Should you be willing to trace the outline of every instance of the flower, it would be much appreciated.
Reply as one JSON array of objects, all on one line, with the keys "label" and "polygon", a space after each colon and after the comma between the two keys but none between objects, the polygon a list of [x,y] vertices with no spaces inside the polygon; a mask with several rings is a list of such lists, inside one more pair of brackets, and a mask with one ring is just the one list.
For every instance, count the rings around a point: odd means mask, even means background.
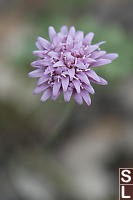
[{"label": "flower", "polygon": [[105,43],[104,41],[95,44],[91,44],[94,36],[94,32],[89,32],[84,38],[84,34],[81,30],[76,32],[73,26],[68,30],[67,26],[62,26],[59,33],[56,33],[53,27],[49,26],[49,32],[50,42],[42,37],[38,37],[36,44],[38,50],[32,52],[34,55],[38,56],[38,60],[31,63],[31,66],[37,68],[33,71],[29,73],[29,77],[39,77],[35,91],[34,89],[34,94],[38,94],[43,92],[41,99],[42,102],[46,101],[50,96],[52,100],[56,100],[62,91],[64,96],[64,99],[67,103],[70,99],[72,95],[78,104],[82,104],[84,100],[89,106],[91,103],[91,99],[89,93],[94,95],[94,90],[90,82],[102,85],[107,85],[107,81],[97,75],[93,69],[102,65],[108,64],[118,57],[118,54],[114,53],[107,54],[106,51],[102,51],[99,46]]}]

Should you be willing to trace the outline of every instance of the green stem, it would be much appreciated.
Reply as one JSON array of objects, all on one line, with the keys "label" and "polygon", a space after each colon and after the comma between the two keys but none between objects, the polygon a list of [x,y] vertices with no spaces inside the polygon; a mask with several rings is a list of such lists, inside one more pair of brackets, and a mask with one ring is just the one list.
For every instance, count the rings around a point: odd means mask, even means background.
[{"label": "green stem", "polygon": [[60,136],[61,133],[62,135],[62,131],[66,124],[68,123],[70,115],[71,115],[74,107],[75,103],[76,102],[72,101],[71,102],[67,104],[65,109],[64,112],[64,113],[61,119],[56,125],[52,134],[49,138],[47,143],[47,147],[48,146],[54,143],[56,139]]}]

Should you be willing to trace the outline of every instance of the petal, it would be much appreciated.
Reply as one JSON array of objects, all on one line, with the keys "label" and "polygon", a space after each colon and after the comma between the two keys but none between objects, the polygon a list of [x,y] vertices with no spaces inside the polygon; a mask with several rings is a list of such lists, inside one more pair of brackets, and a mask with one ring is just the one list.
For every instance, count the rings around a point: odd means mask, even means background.
[{"label": "petal", "polygon": [[29,77],[41,77],[43,73],[43,71],[39,69],[37,69],[28,73]]},{"label": "petal", "polygon": [[100,81],[96,81],[92,79],[91,78],[91,82],[95,83],[96,84],[103,85],[107,85],[108,83],[106,80],[99,76]]},{"label": "petal", "polygon": [[83,88],[89,92],[89,93],[94,94],[95,93],[94,88],[90,85],[92,84],[89,85],[83,84]]},{"label": "petal", "polygon": [[62,77],[62,83],[63,91],[66,92],[69,84],[69,77],[67,75],[66,77]]},{"label": "petal", "polygon": [[92,41],[94,37],[94,33],[92,32],[91,32],[87,34],[84,39],[84,44],[88,45],[91,44]]},{"label": "petal", "polygon": [[32,51],[33,55],[37,56],[41,58],[45,58],[44,57],[43,51],[33,51],[33,53]]},{"label": "petal", "polygon": [[39,94],[40,93],[49,87],[49,85],[47,84],[43,84],[35,88],[35,89],[33,93],[34,94]]},{"label": "petal", "polygon": [[78,94],[79,92],[80,94],[80,81],[75,79],[72,81],[75,88]]},{"label": "petal", "polygon": [[57,95],[59,91],[61,86],[61,82],[57,80],[54,82],[53,89],[53,96],[56,96]]},{"label": "petal", "polygon": [[78,61],[78,64],[77,62],[76,67],[78,67],[80,69],[86,69],[86,65],[84,65],[84,63],[80,61]]},{"label": "petal", "polygon": [[42,60],[42,64],[40,64],[44,67],[46,67],[47,65],[47,67],[52,65],[51,61],[49,60],[50,61],[44,60]]},{"label": "petal", "polygon": [[75,36],[75,31],[76,33],[75,28],[73,25],[72,27],[70,27],[69,33],[73,39]]},{"label": "petal", "polygon": [[96,60],[92,58],[86,58],[87,60],[87,62],[91,63],[92,62],[96,62]]},{"label": "petal", "polygon": [[74,46],[74,50],[78,52],[79,51],[80,52],[82,45],[82,41],[79,41],[75,43]]},{"label": "petal", "polygon": [[55,71],[55,69],[51,66],[50,66],[46,68],[44,74],[45,75],[47,75]]},{"label": "petal", "polygon": [[69,89],[65,92],[64,93],[64,101],[69,102],[73,91],[72,88],[67,88]]},{"label": "petal", "polygon": [[63,62],[61,61],[56,62],[53,66],[54,67],[65,66]]},{"label": "petal", "polygon": [[40,64],[39,61],[33,61],[30,65],[32,66],[30,67],[40,68]]},{"label": "petal", "polygon": [[59,35],[55,35],[53,38],[52,43],[52,47],[53,47],[56,48],[54,47],[58,48],[59,47],[60,39],[58,36]]},{"label": "petal", "polygon": [[63,34],[67,34],[68,32],[68,27],[66,26],[62,26],[60,30],[61,33]]},{"label": "petal", "polygon": [[66,47],[68,48],[72,48],[73,46],[73,40],[71,35],[69,34],[66,41]]},{"label": "petal", "polygon": [[50,51],[49,53],[48,51],[48,56],[52,57],[50,58],[54,58],[58,59],[59,57],[58,53],[54,51]]},{"label": "petal", "polygon": [[82,104],[83,102],[81,94],[79,94],[75,92],[73,94],[75,100],[78,104]]},{"label": "petal", "polygon": [[60,90],[56,96],[53,96],[52,94],[52,99],[51,97],[52,101],[55,101],[59,96],[60,94]]},{"label": "petal", "polygon": [[103,65],[105,65],[111,63],[111,60],[107,59],[100,59],[98,60],[94,63],[93,63],[91,67],[97,67]]},{"label": "petal", "polygon": [[55,31],[54,27],[50,26],[48,29],[49,35],[50,40],[53,41],[53,39],[56,35],[56,31]]},{"label": "petal", "polygon": [[72,80],[75,74],[75,69],[73,68],[69,69],[68,70],[68,75],[70,76],[70,80]]},{"label": "petal", "polygon": [[114,60],[115,59],[119,56],[117,53],[111,53],[104,55],[103,58],[106,59]]},{"label": "petal", "polygon": [[97,48],[98,50],[98,45],[89,45],[91,46],[87,46],[86,49],[87,54],[89,54],[96,50]]},{"label": "petal", "polygon": [[49,75],[45,75],[43,76],[38,80],[37,84],[39,85],[49,80],[50,78],[50,76]]},{"label": "petal", "polygon": [[36,47],[40,50],[43,50],[44,49],[38,41],[35,43]]},{"label": "petal", "polygon": [[75,37],[75,42],[77,42],[82,41],[84,37],[84,33],[81,31],[77,31]]},{"label": "petal", "polygon": [[31,63],[32,68],[33,67],[42,66],[46,66],[51,65],[51,64],[50,60],[44,59],[40,59],[42,60],[38,60]]},{"label": "petal", "polygon": [[56,67],[56,74],[61,74],[62,72],[62,67],[58,67],[57,69]]},{"label": "petal", "polygon": [[38,37],[37,41],[38,41],[41,46],[45,49],[49,49],[50,47],[50,42],[47,40],[41,37]]},{"label": "petal", "polygon": [[87,57],[83,59],[85,63],[88,63],[89,64],[93,62],[96,62],[96,60],[92,58],[87,58]]},{"label": "petal", "polygon": [[67,59],[69,63],[70,60],[70,62],[74,62],[74,58],[71,54],[71,52],[65,52],[64,55]]},{"label": "petal", "polygon": [[100,57],[106,54],[106,51],[95,51],[97,52],[93,52],[91,56],[93,59],[99,58]]},{"label": "petal", "polygon": [[47,100],[52,94],[52,90],[53,89],[49,88],[47,89],[46,89],[41,98],[42,103],[43,102]]},{"label": "petal", "polygon": [[100,85],[107,85],[108,83],[106,80],[99,76],[100,80],[100,82],[98,84],[100,83]]},{"label": "petal", "polygon": [[97,81],[100,81],[99,76],[94,72],[96,71],[90,70],[85,73],[91,78]]},{"label": "petal", "polygon": [[91,103],[91,99],[89,94],[88,91],[84,90],[83,91],[82,89],[81,94],[84,100],[88,105],[89,107]]},{"label": "petal", "polygon": [[90,82],[86,74],[84,73],[80,73],[77,75],[80,79],[80,80],[88,85],[90,84]]},{"label": "petal", "polygon": [[63,41],[65,37],[66,36],[62,33],[60,32],[57,34],[58,40],[60,43],[63,42]]},{"label": "petal", "polygon": [[106,43],[106,41],[102,41],[98,43],[95,44],[99,46]]}]

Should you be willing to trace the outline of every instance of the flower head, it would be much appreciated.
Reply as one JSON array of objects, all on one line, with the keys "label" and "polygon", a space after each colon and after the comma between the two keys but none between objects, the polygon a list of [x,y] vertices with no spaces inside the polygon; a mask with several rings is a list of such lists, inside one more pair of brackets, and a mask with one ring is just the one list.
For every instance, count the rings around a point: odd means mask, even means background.
[{"label": "flower head", "polygon": [[103,65],[111,63],[114,59],[118,57],[118,54],[114,53],[107,54],[106,51],[100,50],[100,45],[106,42],[103,41],[96,44],[91,44],[95,33],[89,32],[84,38],[84,34],[81,30],[76,32],[74,27],[72,27],[68,30],[67,26],[62,26],[59,33],[56,33],[53,27],[49,26],[49,32],[50,42],[45,39],[39,36],[36,43],[38,50],[33,52],[34,55],[38,56],[38,60],[31,63],[31,66],[36,68],[38,68],[28,74],[31,77],[37,77],[39,78],[36,89],[34,90],[34,94],[38,94],[43,92],[41,99],[42,102],[46,101],[50,96],[52,100],[56,100],[62,91],[64,96],[64,99],[67,103],[70,99],[72,95],[78,104],[82,104],[84,100],[89,106],[91,103],[91,99],[89,93],[94,94],[94,90],[90,82],[102,85],[107,85],[107,81],[102,78],[96,74],[93,68]]}]

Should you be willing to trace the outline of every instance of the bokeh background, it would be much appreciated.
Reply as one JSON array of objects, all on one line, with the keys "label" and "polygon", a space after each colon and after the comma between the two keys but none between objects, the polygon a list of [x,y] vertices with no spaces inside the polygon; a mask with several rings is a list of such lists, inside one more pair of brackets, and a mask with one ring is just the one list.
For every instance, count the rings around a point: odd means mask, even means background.
[{"label": "bokeh background", "polygon": [[[114,200],[118,199],[118,167],[133,167],[133,58],[133,0],[66,0],[0,0],[0,200]],[[45,103],[40,103],[40,96],[33,96],[32,93],[36,85],[36,80],[29,79],[27,73],[31,70],[30,63],[36,58],[32,55],[32,51],[36,49],[35,44],[36,39],[39,35],[48,39],[48,25],[53,25],[58,32],[61,25],[75,25],[76,29],[82,30],[86,33],[90,31],[96,32],[94,42],[98,42],[104,40],[108,42],[101,47],[109,52],[114,52],[119,53],[119,58],[109,65],[101,67],[95,70],[110,82],[108,86],[94,86],[96,93],[92,98],[92,104],[89,108],[85,103],[81,106],[74,104],[73,100],[69,103],[64,103],[62,96],[55,102],[48,101]]]}]

